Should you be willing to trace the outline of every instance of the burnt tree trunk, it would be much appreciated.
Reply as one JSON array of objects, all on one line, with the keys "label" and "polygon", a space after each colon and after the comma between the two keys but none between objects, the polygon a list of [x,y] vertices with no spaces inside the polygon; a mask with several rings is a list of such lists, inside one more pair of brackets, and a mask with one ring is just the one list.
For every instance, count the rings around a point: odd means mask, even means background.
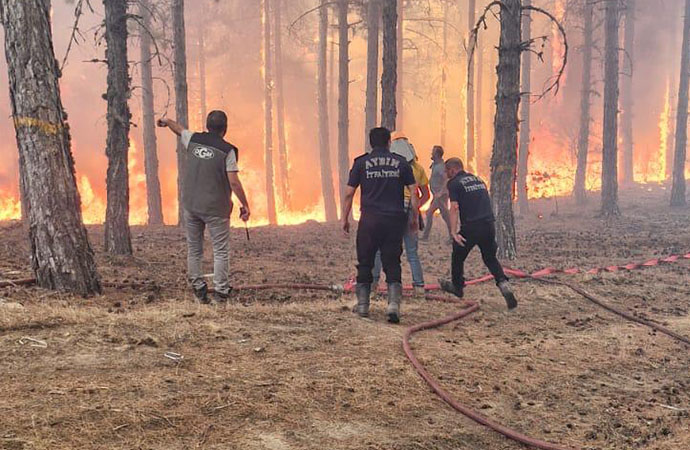
[{"label": "burnt tree trunk", "polygon": [[378,93],[378,74],[379,42],[381,13],[380,0],[369,0],[367,6],[367,64],[366,87],[365,121],[364,140],[364,148],[368,151],[371,149],[368,137],[369,130],[376,127],[377,119]]},{"label": "burnt tree trunk", "polygon": [[496,217],[496,233],[500,257],[511,259],[516,257],[516,241],[513,206],[518,137],[518,108],[520,103],[521,5],[520,0],[503,0],[500,15],[501,27],[499,45],[499,57],[497,69],[497,77],[496,112],[494,124],[495,129],[491,165],[491,194],[494,213]]},{"label": "burnt tree trunk", "polygon": [[591,80],[593,44],[593,13],[594,7],[591,2],[585,2],[583,12],[584,16],[582,66],[582,72],[580,106],[579,133],[577,147],[577,165],[573,192],[577,205],[583,205],[586,201],[586,180],[591,118]]},{"label": "burnt tree trunk", "polygon": [[[474,103],[475,100],[474,95],[474,59],[468,61],[467,81],[466,104],[466,125],[465,129],[466,139],[466,163],[471,170],[475,170],[475,133],[474,116],[475,112]],[[470,35],[475,25],[475,18],[476,0],[468,0],[468,36]]]},{"label": "burnt tree trunk", "polygon": [[688,109],[688,99],[690,79],[690,0],[685,0],[685,7],[681,62],[679,84],[675,142],[675,149],[673,169],[673,179],[670,203],[672,207],[683,207],[686,203],[686,187],[685,172],[686,156]]},{"label": "burnt tree trunk", "polygon": [[439,132],[440,136],[440,145],[445,148],[447,129],[447,63],[448,59],[447,50],[448,26],[448,5],[444,2],[443,7],[442,42],[441,80],[440,93],[440,128]]},{"label": "burnt tree trunk", "polygon": [[273,87],[271,33],[270,6],[270,0],[262,0],[263,30],[264,98],[264,144],[265,180],[268,220],[271,225],[277,224],[274,184],[273,153],[273,144],[272,89]]},{"label": "burnt tree trunk", "polygon": [[128,167],[129,131],[131,114],[127,103],[130,95],[130,81],[128,71],[127,48],[127,0],[104,0],[105,14],[106,57],[108,66],[107,85],[107,123],[108,127],[106,152],[108,163],[106,183],[107,199],[104,242],[106,251],[114,254],[127,255],[132,254],[131,238],[129,227],[129,204]]},{"label": "burnt tree trunk", "polygon": [[338,220],[332,176],[330,148],[329,123],[327,58],[328,48],[328,0],[321,0],[319,12],[319,30],[318,53],[317,86],[318,120],[319,147],[322,194],[324,205],[326,221],[331,222]]},{"label": "burnt tree trunk", "polygon": [[163,225],[161,189],[158,171],[159,165],[157,153],[157,147],[154,112],[154,98],[152,68],[151,39],[149,33],[151,29],[151,4],[149,0],[141,0],[140,9],[143,25],[140,29],[141,74],[142,92],[142,114],[144,158],[147,194],[148,225]]},{"label": "burnt tree trunk", "polygon": [[[528,162],[530,146],[530,106],[531,76],[531,55],[530,51],[526,51],[522,56],[521,81],[521,88],[522,94],[526,97],[521,101],[520,108],[520,124],[517,179],[517,187],[518,205],[520,214],[527,214],[529,210],[527,179],[528,175]],[[531,38],[531,14],[530,10],[525,10],[522,25],[522,42],[528,42]],[[531,6],[531,0],[524,0],[524,6]]]},{"label": "burnt tree trunk", "polygon": [[618,203],[617,155],[618,119],[619,75],[619,7],[618,0],[606,0],[605,8],[605,70],[603,137],[602,180],[602,193],[601,212],[604,217],[616,216],[620,214]]},{"label": "burnt tree trunk", "polygon": [[274,31],[275,53],[275,77],[276,99],[276,113],[277,117],[279,172],[279,193],[283,205],[289,209],[290,207],[290,195],[288,175],[288,155],[285,125],[285,113],[284,90],[282,38],[282,11],[281,4],[283,0],[275,0],[274,7]]},{"label": "burnt tree trunk", "polygon": [[396,129],[396,118],[397,114],[396,95],[398,71],[397,33],[396,29],[398,24],[397,15],[397,0],[383,0],[382,18],[383,36],[383,49],[382,64],[383,68],[381,80],[381,125],[392,131]]},{"label": "burnt tree trunk", "polygon": [[341,202],[344,197],[345,188],[347,183],[349,164],[349,140],[348,138],[349,128],[349,38],[348,33],[349,29],[347,20],[348,10],[348,0],[339,0],[337,5],[338,17],[338,24],[339,48],[338,59],[339,63],[338,84],[338,171],[339,191]]},{"label": "burnt tree trunk", "polygon": [[52,42],[49,2],[41,0],[0,0],[0,18],[3,24],[10,99],[19,155],[20,181],[24,197],[31,247],[31,265],[39,286],[49,289],[68,291],[86,296],[102,292],[92,250],[82,220],[80,197],[77,189],[66,114],[62,105],[58,81],[59,73]]},{"label": "burnt tree trunk", "polygon": [[635,14],[636,0],[627,0],[625,12],[624,51],[626,57],[628,70],[624,70],[622,83],[621,102],[622,111],[621,116],[622,138],[623,151],[622,154],[622,184],[627,185],[633,184],[634,179],[634,161],[633,154],[634,150],[633,129],[633,112],[634,102],[632,86],[635,67],[634,50],[635,28]]},{"label": "burnt tree trunk", "polygon": [[[187,77],[186,54],[186,37],[184,15],[184,0],[172,0],[173,38],[174,53],[173,58],[176,120],[182,127],[189,128],[188,115],[188,92]],[[183,188],[184,176],[186,169],[186,151],[178,137],[177,150],[177,163],[178,173],[177,177],[178,197],[178,225],[184,226]]]},{"label": "burnt tree trunk", "polygon": [[396,0],[397,9],[396,42],[396,56],[397,54],[396,72],[397,76],[396,81],[396,122],[399,129],[404,128],[404,87],[403,80],[404,76],[403,71],[404,48],[403,46],[404,38],[403,33],[404,29],[403,25],[404,15],[404,0]]}]

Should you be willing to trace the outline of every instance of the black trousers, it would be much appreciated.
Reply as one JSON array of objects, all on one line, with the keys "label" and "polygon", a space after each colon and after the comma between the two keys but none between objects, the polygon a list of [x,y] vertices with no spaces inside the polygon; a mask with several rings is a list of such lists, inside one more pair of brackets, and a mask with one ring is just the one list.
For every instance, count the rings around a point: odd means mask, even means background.
[{"label": "black trousers", "polygon": [[494,277],[497,284],[508,279],[505,274],[501,265],[497,258],[497,244],[495,238],[495,225],[493,221],[484,221],[466,224],[461,225],[461,234],[466,240],[464,247],[453,241],[452,262],[451,268],[453,284],[458,287],[464,287],[465,282],[464,275],[464,262],[471,251],[475,246],[479,246],[484,263]]},{"label": "black trousers", "polygon": [[357,283],[371,284],[373,280],[372,271],[377,251],[381,250],[381,260],[387,283],[401,283],[401,268],[402,240],[408,218],[403,214],[398,216],[363,213],[358,226],[356,241],[358,263],[357,268]]}]

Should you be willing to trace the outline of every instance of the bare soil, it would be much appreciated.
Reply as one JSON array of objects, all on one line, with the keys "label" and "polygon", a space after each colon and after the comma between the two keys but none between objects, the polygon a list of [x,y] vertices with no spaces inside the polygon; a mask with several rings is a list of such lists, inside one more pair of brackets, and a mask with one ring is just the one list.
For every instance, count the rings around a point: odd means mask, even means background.
[{"label": "bare soil", "polygon": [[[351,314],[352,295],[297,291],[239,292],[226,307],[197,305],[186,287],[184,234],[176,227],[133,227],[135,257],[118,259],[102,253],[102,227],[88,228],[107,287],[103,296],[84,299],[31,287],[0,288],[0,449],[393,449],[397,450],[430,449],[504,450],[525,448],[459,415],[431,393],[402,354],[401,338],[406,326],[448,314],[458,306],[420,300],[406,300],[401,326],[384,323],[384,301],[374,301],[372,319],[363,321]],[[428,368],[455,397],[496,420],[532,436],[584,449],[690,449],[690,347],[608,313],[566,288],[527,281],[514,282],[521,306],[509,315],[496,288],[489,283],[468,288],[467,296],[482,303],[480,311],[457,323],[415,336],[412,346]],[[584,210],[562,200],[534,201],[531,215],[518,221],[520,258],[509,265],[533,271],[546,266],[591,268],[690,251],[689,210],[671,211],[667,206],[668,191],[638,187],[622,194],[622,218],[607,224],[596,217],[597,198]],[[344,238],[336,224],[308,223],[300,226],[254,228],[248,243],[243,228],[233,230],[233,281],[236,285],[281,282],[343,284],[354,272],[354,237]],[[568,276],[569,280],[618,307],[690,336],[690,260],[634,271]],[[27,234],[20,224],[0,224],[0,280],[30,277]],[[437,219],[431,241],[419,245],[428,283],[448,274],[450,252]],[[478,251],[468,261],[469,276],[485,274]],[[184,356],[180,362],[163,356],[168,350]],[[405,261],[404,278],[410,280]]]}]

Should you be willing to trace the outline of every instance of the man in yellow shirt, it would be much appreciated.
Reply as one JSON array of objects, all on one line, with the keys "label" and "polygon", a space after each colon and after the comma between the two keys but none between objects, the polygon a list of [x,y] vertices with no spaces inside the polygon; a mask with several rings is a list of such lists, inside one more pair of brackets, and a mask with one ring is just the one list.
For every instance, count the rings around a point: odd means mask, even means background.
[{"label": "man in yellow shirt", "polygon": [[[424,169],[416,160],[416,153],[413,146],[402,133],[398,132],[394,134],[390,151],[403,157],[411,165],[417,188],[414,193],[420,207],[430,199],[429,180]],[[416,296],[424,296],[425,290],[424,274],[418,253],[419,233],[419,227],[412,228],[408,226],[403,237],[403,241],[406,257],[410,265],[415,293]],[[419,218],[419,208],[411,208],[411,191],[407,187],[404,194],[405,198],[405,208],[408,213],[408,225],[416,218]],[[373,286],[377,286],[381,270],[381,257],[377,255],[373,272]]]}]

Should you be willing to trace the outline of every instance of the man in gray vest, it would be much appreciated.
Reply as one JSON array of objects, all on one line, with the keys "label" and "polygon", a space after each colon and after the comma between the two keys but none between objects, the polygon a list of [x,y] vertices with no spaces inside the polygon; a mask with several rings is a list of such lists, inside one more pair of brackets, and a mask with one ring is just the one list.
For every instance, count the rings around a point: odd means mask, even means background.
[{"label": "man in gray vest", "polygon": [[159,119],[158,125],[169,129],[179,136],[182,144],[187,151],[187,164],[183,187],[183,202],[188,248],[188,275],[197,298],[201,303],[209,303],[207,285],[202,274],[203,242],[204,229],[208,227],[212,242],[214,259],[214,300],[219,303],[227,301],[231,287],[229,283],[229,219],[232,209],[231,195],[233,191],[241,203],[240,218],[245,222],[249,219],[250,211],[246,196],[238,174],[238,149],[223,139],[227,130],[227,117],[224,112],[215,110],[208,114],[206,125],[208,132],[192,133],[171,119]]}]

